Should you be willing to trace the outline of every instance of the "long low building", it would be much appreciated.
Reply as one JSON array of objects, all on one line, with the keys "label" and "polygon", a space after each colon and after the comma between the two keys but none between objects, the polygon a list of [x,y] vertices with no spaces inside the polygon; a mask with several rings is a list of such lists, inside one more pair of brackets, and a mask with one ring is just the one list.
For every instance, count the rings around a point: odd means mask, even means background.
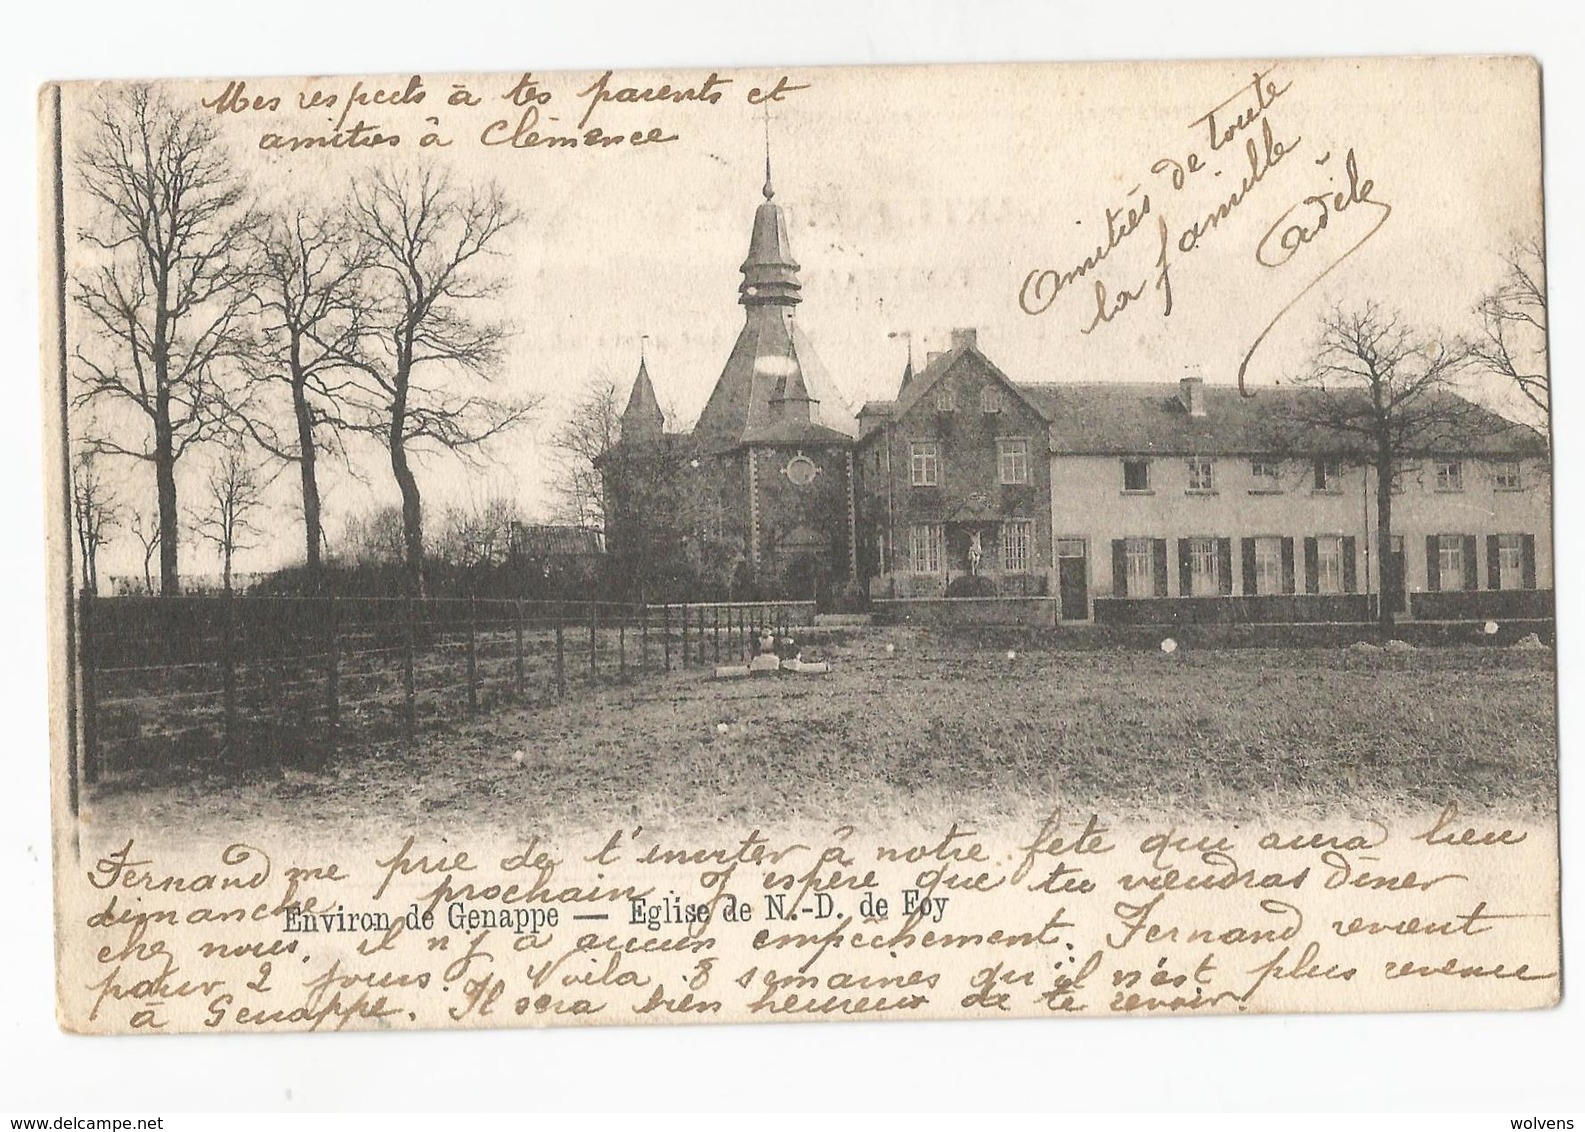
[{"label": "long low building", "polygon": [[1146,623],[1368,621],[1382,595],[1394,610],[1419,619],[1549,617],[1552,603],[1550,475],[1545,442],[1540,434],[1456,398],[1460,427],[1434,451],[1403,452],[1392,483],[1391,556],[1379,562],[1375,472],[1366,464],[1349,461],[1344,438],[1306,421],[1300,401],[1313,391],[1280,387],[1257,388],[1252,396],[1193,377],[1166,383],[1025,383],[1012,381],[980,352],[974,331],[963,330],[917,374],[907,371],[896,399],[862,408],[857,458],[859,563],[874,599],[1046,596],[1060,620]]}]

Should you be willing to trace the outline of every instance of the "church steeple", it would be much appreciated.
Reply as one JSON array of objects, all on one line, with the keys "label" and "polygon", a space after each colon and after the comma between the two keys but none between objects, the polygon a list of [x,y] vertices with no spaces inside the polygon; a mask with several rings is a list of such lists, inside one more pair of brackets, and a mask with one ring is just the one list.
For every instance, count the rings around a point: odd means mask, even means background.
[{"label": "church steeple", "polygon": [[620,435],[623,440],[640,442],[657,440],[663,435],[665,419],[647,371],[647,362],[641,351],[641,361],[626,407],[620,417]]},{"label": "church steeple", "polygon": [[767,132],[765,168],[766,176],[762,191],[764,200],[756,211],[748,254],[740,269],[744,277],[740,290],[740,303],[749,307],[769,305],[789,307],[801,301],[801,286],[797,274],[800,266],[791,253],[784,211],[774,201],[768,136]]}]

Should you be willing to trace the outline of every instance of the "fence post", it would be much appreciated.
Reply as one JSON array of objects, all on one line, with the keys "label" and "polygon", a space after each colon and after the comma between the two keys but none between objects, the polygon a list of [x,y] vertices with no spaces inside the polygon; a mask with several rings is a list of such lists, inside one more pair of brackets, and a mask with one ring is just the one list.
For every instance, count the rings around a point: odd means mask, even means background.
[{"label": "fence post", "polygon": [[338,599],[332,595],[328,600],[328,610],[326,618],[327,648],[327,709],[330,745],[333,751],[337,749],[339,725],[339,630],[338,622],[339,610]]},{"label": "fence post", "polygon": [[670,671],[671,667],[670,612],[670,604],[665,602],[662,606],[662,633],[665,671]]},{"label": "fence post", "polygon": [[705,617],[704,608],[701,604],[697,609],[697,650],[698,662],[702,667],[706,661],[705,650],[706,645],[705,632]]},{"label": "fence post", "polygon": [[515,641],[514,664],[515,693],[517,698],[521,699],[524,691],[524,643],[523,620],[523,601],[519,598],[514,603],[514,623]]},{"label": "fence post", "polygon": [[470,714],[476,714],[478,705],[477,696],[477,598],[469,597],[467,628],[467,683],[468,709]]},{"label": "fence post", "polygon": [[641,647],[640,668],[647,669],[648,662],[649,638],[649,603],[645,600],[640,602],[641,630]]},{"label": "fence post", "polygon": [[237,754],[237,721],[235,651],[235,629],[233,613],[233,596],[229,589],[224,592],[222,600],[222,659],[223,681],[223,744],[228,759],[234,759]]},{"label": "fence post", "polygon": [[564,601],[558,600],[556,604],[556,662],[555,673],[557,694],[558,698],[566,698],[565,654],[565,637],[564,633],[565,613]]},{"label": "fence post", "polygon": [[688,604],[684,602],[681,609],[681,620],[682,636],[681,647],[683,669],[691,666],[689,631],[689,609]]},{"label": "fence post", "polygon": [[81,704],[82,779],[86,785],[98,782],[101,771],[97,732],[97,692],[96,669],[98,652],[92,637],[94,630],[94,594],[85,588],[81,595],[81,610],[78,625],[78,656],[81,672],[80,692]]},{"label": "fence post", "polygon": [[404,720],[407,741],[411,743],[415,737],[416,727],[416,711],[414,673],[414,601],[410,596],[404,599],[403,626],[403,670]]},{"label": "fence post", "polygon": [[713,648],[712,656],[714,665],[720,665],[721,626],[720,621],[720,607],[718,603],[713,606],[712,623],[712,630]]}]

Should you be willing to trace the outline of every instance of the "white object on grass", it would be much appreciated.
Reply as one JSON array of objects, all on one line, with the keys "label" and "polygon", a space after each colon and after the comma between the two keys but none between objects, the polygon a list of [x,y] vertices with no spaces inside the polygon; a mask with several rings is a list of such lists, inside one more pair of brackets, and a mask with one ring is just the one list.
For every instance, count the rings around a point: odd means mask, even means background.
[{"label": "white object on grass", "polygon": [[1495,635],[1499,630],[1499,626],[1497,622],[1489,620],[1484,624],[1484,633],[1487,635]]},{"label": "white object on grass", "polygon": [[1160,645],[1161,651],[1166,654],[1172,654],[1177,650],[1178,645],[1175,639],[1169,637],[1163,640]]}]

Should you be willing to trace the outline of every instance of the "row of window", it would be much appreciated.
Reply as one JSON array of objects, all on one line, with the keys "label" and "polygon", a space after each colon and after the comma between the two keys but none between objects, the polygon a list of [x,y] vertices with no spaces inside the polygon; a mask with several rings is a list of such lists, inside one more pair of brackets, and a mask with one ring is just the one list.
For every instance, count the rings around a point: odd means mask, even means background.
[{"label": "row of window", "polygon": [[[1239,540],[1241,592],[1246,595],[1294,594],[1301,591],[1310,594],[1350,594],[1359,592],[1357,541],[1354,536],[1320,535],[1303,538],[1300,558],[1300,540],[1284,536],[1247,537]],[[1177,539],[1179,596],[1224,596],[1234,593],[1234,539],[1207,536]],[[1113,587],[1116,597],[1168,596],[1168,539],[1126,538],[1113,543]],[[1483,588],[1476,535],[1444,534],[1427,537],[1427,590]],[[1486,536],[1485,589],[1534,589],[1536,585],[1534,536],[1510,533]],[[1394,571],[1403,571],[1404,539],[1394,537]]]},{"label": "row of window", "polygon": [[[1033,520],[1015,520],[1002,521],[999,538],[990,544],[981,543],[982,559],[980,565],[981,570],[1017,573],[1030,571],[1034,529]],[[940,524],[915,524],[910,527],[910,570],[917,574],[938,574],[943,571],[945,560],[945,527]]]},{"label": "row of window", "polygon": [[[1004,485],[1029,483],[1029,441],[1025,438],[998,437],[998,479]],[[940,487],[943,463],[939,441],[917,441],[910,444],[911,485],[921,487]],[[1210,457],[1189,457],[1186,461],[1188,493],[1210,493],[1217,490],[1216,461]],[[1282,493],[1282,461],[1259,457],[1249,463],[1256,493]],[[1317,457],[1312,463],[1310,479],[1313,490],[1319,493],[1341,492],[1342,461]],[[1435,489],[1440,492],[1463,492],[1465,483],[1465,467],[1462,459],[1435,460],[1433,467]],[[1123,460],[1123,492],[1128,493],[1148,493],[1153,490],[1151,476],[1152,460],[1141,458]],[[1522,482],[1520,461],[1499,461],[1492,465],[1492,486],[1497,490],[1521,490]],[[1401,473],[1394,478],[1393,492],[1402,492],[1405,475]]]},{"label": "row of window", "polygon": [[[1251,476],[1255,485],[1252,490],[1258,493],[1282,493],[1282,461],[1272,458],[1257,458],[1250,461]],[[1209,457],[1189,457],[1186,461],[1187,491],[1191,493],[1208,493],[1216,490],[1215,461]],[[1335,493],[1341,490],[1342,462],[1336,459],[1317,458],[1312,461],[1310,480],[1314,492]],[[1434,488],[1440,492],[1463,492],[1465,483],[1464,461],[1456,459],[1441,459],[1433,462]],[[1123,460],[1123,492],[1128,493],[1151,492],[1151,460],[1142,458]],[[1492,466],[1492,481],[1495,490],[1518,490],[1522,489],[1521,466],[1518,460],[1496,461]],[[1405,473],[1401,471],[1394,478],[1394,493],[1403,491]]]},{"label": "row of window", "polygon": [[[994,386],[985,386],[980,393],[979,400],[981,412],[988,414],[1000,413],[1004,406],[1003,390]],[[956,390],[944,385],[935,394],[935,407],[939,413],[951,413],[957,410],[957,401]]]},{"label": "row of window", "polygon": [[[998,438],[998,481],[1004,485],[1029,484],[1029,441],[1025,438]],[[910,446],[911,485],[922,487],[937,487],[941,484],[942,461],[939,444],[935,442],[913,442]]]}]

